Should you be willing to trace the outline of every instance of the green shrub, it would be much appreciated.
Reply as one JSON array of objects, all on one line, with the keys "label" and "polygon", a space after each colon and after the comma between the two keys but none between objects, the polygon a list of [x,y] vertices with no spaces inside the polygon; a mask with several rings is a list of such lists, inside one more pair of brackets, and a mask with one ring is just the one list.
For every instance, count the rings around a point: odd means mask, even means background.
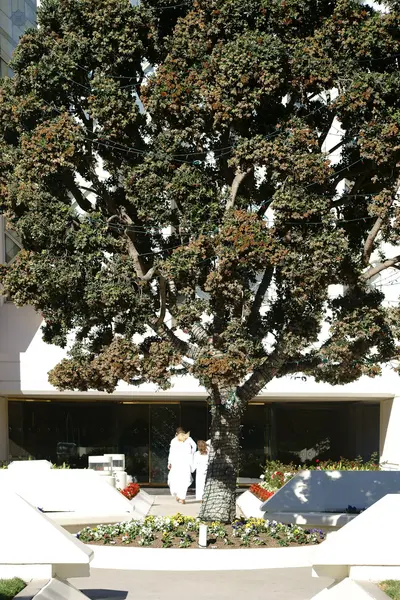
[{"label": "green shrub", "polygon": [[10,600],[16,596],[19,592],[23,590],[26,586],[25,582],[18,578],[11,579],[0,579],[0,600]]}]

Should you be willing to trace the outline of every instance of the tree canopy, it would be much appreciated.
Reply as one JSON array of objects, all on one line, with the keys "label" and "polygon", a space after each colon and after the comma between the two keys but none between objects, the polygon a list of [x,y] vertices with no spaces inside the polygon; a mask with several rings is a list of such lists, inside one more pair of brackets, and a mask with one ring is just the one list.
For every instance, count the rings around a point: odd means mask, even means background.
[{"label": "tree canopy", "polygon": [[[213,413],[213,446],[202,516],[228,520],[233,513],[240,417],[247,403],[273,378],[299,372],[333,384],[352,382],[364,374],[373,376],[399,355],[398,307],[386,307],[383,293],[370,283],[379,272],[399,265],[400,212],[396,198],[400,169],[400,6],[398,0],[386,1],[383,12],[354,0],[143,0],[138,8],[126,0],[43,0],[38,13],[39,28],[25,33],[13,57],[14,78],[3,80],[0,87],[0,195],[3,212],[25,247],[12,264],[1,269],[3,288],[17,304],[29,304],[42,313],[44,341],[63,346],[73,337],[70,355],[50,372],[50,382],[62,389],[113,391],[121,379],[133,385],[151,381],[165,389],[173,376],[190,373],[208,390]],[[329,294],[334,284],[342,286],[340,295]]]}]

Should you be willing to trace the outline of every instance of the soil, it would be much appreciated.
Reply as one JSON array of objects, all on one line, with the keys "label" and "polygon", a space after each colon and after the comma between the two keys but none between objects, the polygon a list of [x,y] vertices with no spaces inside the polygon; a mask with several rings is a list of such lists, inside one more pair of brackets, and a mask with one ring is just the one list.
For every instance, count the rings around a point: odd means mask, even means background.
[{"label": "soil", "polygon": [[[209,536],[207,548],[214,549],[241,549],[249,547],[252,548],[282,548],[278,540],[262,533],[258,536],[262,543],[258,544],[251,542],[249,546],[241,545],[241,540],[232,536],[232,528],[227,525],[226,530],[228,534],[228,538],[232,543],[228,545],[224,543],[223,539]],[[162,535],[159,531],[154,533],[155,539],[149,546],[141,546],[139,543],[139,537],[130,543],[123,543],[120,536],[113,538],[112,543],[106,544],[113,546],[138,547],[143,548],[163,548],[161,539]],[[193,541],[188,548],[199,548],[197,534],[192,534]],[[171,548],[180,548],[180,537],[173,538]],[[87,543],[91,545],[106,545],[100,540]],[[301,544],[291,543],[287,547],[299,547]]]}]

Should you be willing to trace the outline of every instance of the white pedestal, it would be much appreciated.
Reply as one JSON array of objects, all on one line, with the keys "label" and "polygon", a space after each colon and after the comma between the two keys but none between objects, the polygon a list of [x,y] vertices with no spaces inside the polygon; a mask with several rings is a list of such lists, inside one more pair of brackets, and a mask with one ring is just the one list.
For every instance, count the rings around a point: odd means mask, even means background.
[{"label": "white pedestal", "polygon": [[8,461],[9,457],[9,440],[8,417],[8,399],[6,398],[0,397],[0,462]]},{"label": "white pedestal", "polygon": [[115,471],[114,475],[115,477],[115,487],[121,490],[122,490],[127,487],[127,473],[124,471]]},{"label": "white pedestal", "polygon": [[381,400],[380,407],[380,448],[381,462],[384,463],[383,469],[388,470],[400,470],[400,396],[393,399]]}]

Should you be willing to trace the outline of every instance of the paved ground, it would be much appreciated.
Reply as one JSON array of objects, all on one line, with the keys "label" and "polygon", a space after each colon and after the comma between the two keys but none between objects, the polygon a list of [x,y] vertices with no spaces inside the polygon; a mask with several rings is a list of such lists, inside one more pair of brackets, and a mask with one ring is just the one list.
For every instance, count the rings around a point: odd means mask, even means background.
[{"label": "paved ground", "polygon": [[[176,499],[169,494],[166,494],[163,490],[158,493],[152,490],[152,494],[155,498],[149,514],[160,516],[170,516],[179,513],[185,516],[197,517],[201,506],[200,502],[195,500],[194,494],[189,493],[186,499],[186,503],[183,505],[177,502]],[[238,511],[238,516],[241,514]]]},{"label": "paved ground", "polygon": [[177,502],[175,498],[170,495],[162,494],[154,496],[154,503],[151,508],[149,514],[160,516],[170,516],[175,514],[178,512],[183,515],[197,517],[201,506],[199,501],[196,501],[194,496],[188,496],[184,505]]},{"label": "paved ground", "polygon": [[84,593],[92,600],[175,600],[186,597],[192,600],[226,600],[241,597],[247,600],[309,600],[332,581],[327,579],[312,579],[310,568],[297,568],[295,569],[274,569],[262,571],[188,572],[120,571],[92,569],[92,574],[90,578],[71,579],[70,582]]}]

